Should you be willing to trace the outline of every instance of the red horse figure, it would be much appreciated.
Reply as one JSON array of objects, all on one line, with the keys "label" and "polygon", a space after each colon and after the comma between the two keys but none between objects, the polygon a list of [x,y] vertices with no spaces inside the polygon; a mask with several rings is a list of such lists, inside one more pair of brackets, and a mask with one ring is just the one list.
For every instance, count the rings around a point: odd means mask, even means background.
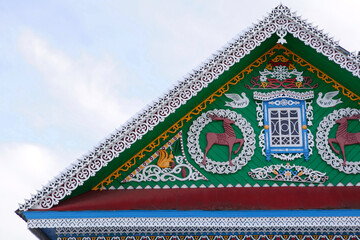
[{"label": "red horse figure", "polygon": [[337,143],[340,147],[340,149],[343,155],[343,166],[347,165],[346,164],[345,149],[343,148],[347,145],[359,144],[360,142],[360,132],[355,133],[351,133],[347,132],[347,128],[348,124],[347,120],[360,119],[360,114],[359,114],[349,117],[344,117],[334,122],[340,124],[336,132],[336,137],[331,139],[328,139],[329,144],[336,154],[338,154],[341,152],[334,148],[333,143]]},{"label": "red horse figure", "polygon": [[230,166],[234,166],[231,160],[231,156],[233,145],[236,143],[240,143],[240,145],[236,151],[233,153],[237,154],[244,142],[244,140],[242,139],[237,139],[234,131],[231,125],[235,123],[234,121],[227,118],[219,117],[216,115],[209,115],[211,114],[207,115],[213,120],[223,121],[223,125],[225,132],[223,133],[217,133],[209,132],[206,134],[207,144],[204,157],[202,164],[205,165],[206,163],[206,156],[211,147],[215,144],[221,145],[225,145],[229,146],[229,160]]}]

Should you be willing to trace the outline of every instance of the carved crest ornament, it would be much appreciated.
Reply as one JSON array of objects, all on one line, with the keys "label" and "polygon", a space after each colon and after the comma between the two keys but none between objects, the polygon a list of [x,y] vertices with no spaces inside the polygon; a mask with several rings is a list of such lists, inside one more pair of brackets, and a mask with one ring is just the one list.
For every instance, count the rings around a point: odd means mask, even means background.
[{"label": "carved crest ornament", "polygon": [[252,85],[245,84],[245,87],[249,89],[278,89],[282,88],[287,89],[297,89],[301,88],[306,89],[314,89],[318,87],[318,84],[312,84],[312,79],[307,76],[303,76],[303,72],[297,71],[293,63],[282,55],[278,55],[277,57],[270,61],[264,70],[260,72],[260,76],[253,77],[250,81]]}]

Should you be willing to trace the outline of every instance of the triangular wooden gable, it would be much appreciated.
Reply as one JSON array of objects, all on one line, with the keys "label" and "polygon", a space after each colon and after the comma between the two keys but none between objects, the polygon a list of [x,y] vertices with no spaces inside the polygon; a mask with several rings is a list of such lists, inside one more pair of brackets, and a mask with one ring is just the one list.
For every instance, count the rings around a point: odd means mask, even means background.
[{"label": "triangular wooden gable", "polygon": [[[360,116],[360,71],[359,58],[343,49],[334,41],[292,13],[287,7],[280,5],[267,17],[244,34],[235,39],[166,94],[140,113],[111,135],[88,155],[78,161],[19,208],[17,213],[31,219],[36,210],[65,211],[104,210],[166,210],[170,209],[187,210],[328,209],[359,208],[360,184],[360,161],[358,157],[360,150],[360,125],[358,120]],[[31,220],[32,228],[46,228],[38,222]],[[242,238],[246,235],[237,235],[233,238]],[[96,217],[113,217],[105,214]],[[345,130],[338,130],[346,124]]]},{"label": "triangular wooden gable", "polygon": [[[308,209],[317,208],[322,209],[333,208],[358,207],[358,187],[352,187],[360,185],[359,164],[356,160],[360,148],[360,144],[346,146],[347,163],[343,166],[343,157],[331,151],[328,139],[336,137],[337,125],[335,121],[346,116],[350,117],[360,113],[359,107],[360,99],[352,92],[337,81],[284,46],[278,43],[210,94],[202,98],[196,106],[153,140],[93,187],[91,191],[53,207],[52,210],[114,210],[145,209],[202,209],[206,210],[223,209]],[[307,158],[303,152],[286,153],[272,153],[267,160],[266,151],[265,130],[267,126],[264,101],[281,107],[287,100],[291,106],[298,101],[304,101],[306,125],[298,125],[306,130]],[[210,146],[207,132],[219,137],[225,132],[223,120],[211,120],[211,115],[232,120],[235,123],[228,125],[234,130],[237,140],[242,139],[244,144],[235,143],[229,160],[229,145],[214,144]],[[358,122],[349,120],[348,131],[355,133],[360,130]],[[199,203],[193,200],[191,204],[181,198],[196,199],[200,197],[207,198]],[[204,163],[204,154],[207,146],[211,147]],[[324,96],[331,93],[337,96],[327,100]],[[261,195],[265,195],[270,199],[265,202],[261,201]],[[137,198],[136,203],[129,203],[129,199]],[[282,200],[282,194],[288,194],[286,201]],[[313,198],[301,198],[307,194],[311,194]],[[334,188],[334,186],[347,186],[347,188]],[[332,197],[341,194],[341,198]]]}]

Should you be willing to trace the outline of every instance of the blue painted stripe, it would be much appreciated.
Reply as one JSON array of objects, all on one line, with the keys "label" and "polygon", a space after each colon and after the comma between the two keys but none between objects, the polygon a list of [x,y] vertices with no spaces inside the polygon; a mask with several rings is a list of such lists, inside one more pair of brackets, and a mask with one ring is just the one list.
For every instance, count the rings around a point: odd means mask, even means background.
[{"label": "blue painted stripe", "polygon": [[109,218],[132,217],[145,217],[149,218],[154,217],[322,217],[320,216],[328,217],[351,216],[360,216],[360,209],[343,209],[339,210],[267,210],[269,211],[261,210],[235,211],[203,211],[199,210],[189,211],[167,210],[158,210],[154,211],[144,210],[134,210],[112,211],[35,211],[23,212],[27,219],[45,219],[68,218]]}]

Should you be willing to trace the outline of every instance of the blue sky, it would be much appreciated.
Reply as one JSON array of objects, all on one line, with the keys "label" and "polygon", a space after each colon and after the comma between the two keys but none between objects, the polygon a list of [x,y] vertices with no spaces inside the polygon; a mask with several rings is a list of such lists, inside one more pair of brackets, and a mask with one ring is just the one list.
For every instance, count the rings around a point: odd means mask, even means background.
[{"label": "blue sky", "polygon": [[[147,104],[164,92],[223,45],[252,24],[263,18],[279,1],[262,0],[254,4],[250,1],[97,1],[1,1],[0,6],[0,158],[2,163],[1,186],[4,192],[1,207],[0,239],[34,239],[22,220],[13,213],[19,203],[44,185],[67,166],[89,150]],[[304,18],[330,33],[348,51],[360,50],[359,41],[360,1],[333,1],[290,1],[281,1]]]}]

